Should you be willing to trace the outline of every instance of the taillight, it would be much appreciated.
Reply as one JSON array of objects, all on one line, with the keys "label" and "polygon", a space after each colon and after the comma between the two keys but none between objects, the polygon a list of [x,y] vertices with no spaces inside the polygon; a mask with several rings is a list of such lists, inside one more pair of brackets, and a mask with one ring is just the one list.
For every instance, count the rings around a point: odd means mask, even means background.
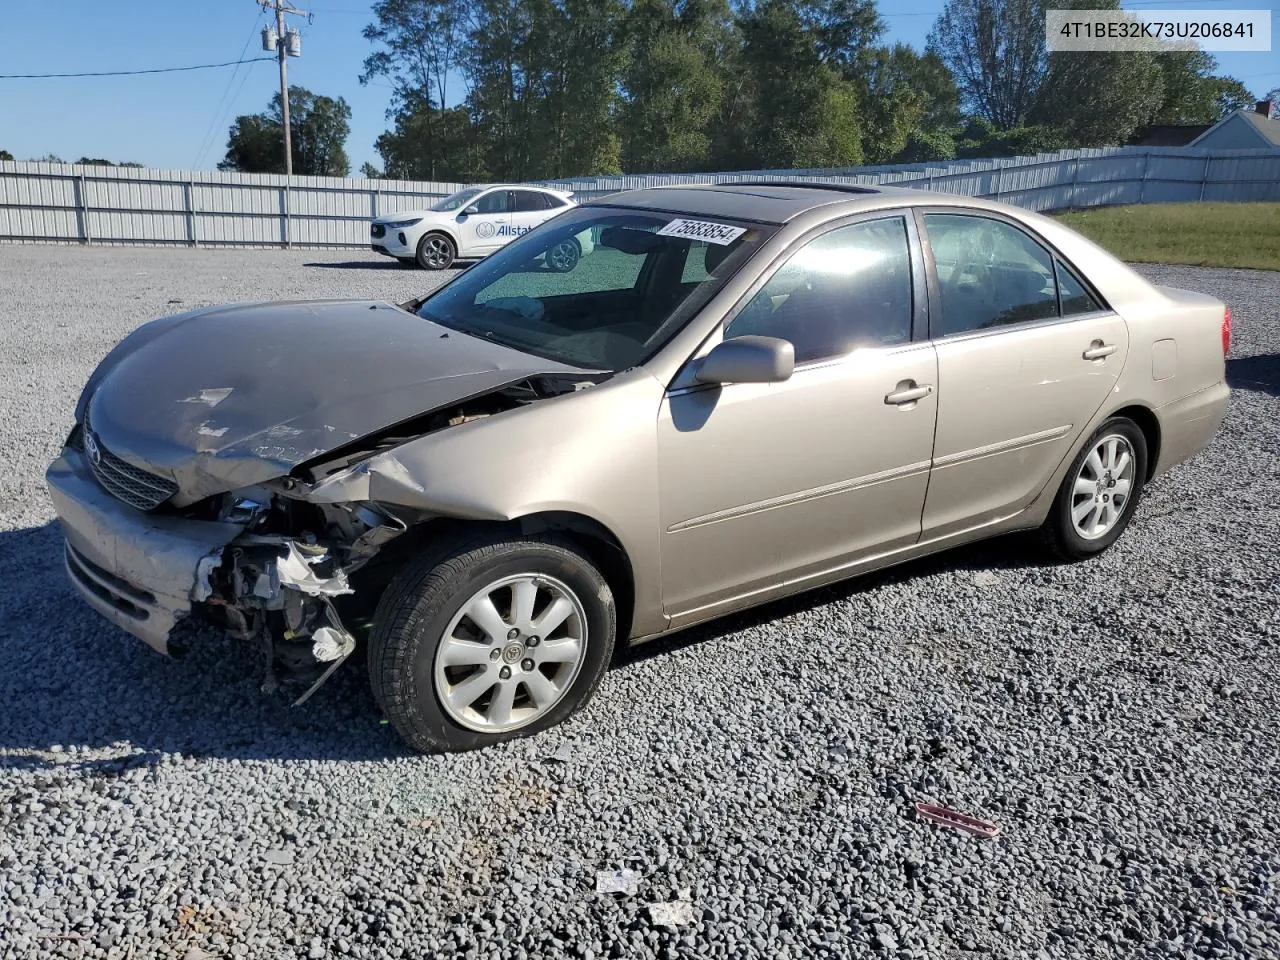
[{"label": "taillight", "polygon": [[1231,312],[1229,306],[1224,308],[1224,315],[1221,328],[1223,355],[1226,356],[1230,346],[1232,326]]}]

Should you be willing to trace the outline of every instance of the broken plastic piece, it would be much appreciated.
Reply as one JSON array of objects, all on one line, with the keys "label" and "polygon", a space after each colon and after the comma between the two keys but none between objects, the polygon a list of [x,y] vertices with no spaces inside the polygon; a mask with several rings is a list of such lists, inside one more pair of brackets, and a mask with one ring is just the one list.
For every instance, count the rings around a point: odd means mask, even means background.
[{"label": "broken plastic piece", "polygon": [[596,877],[596,893],[619,894],[625,896],[632,896],[638,892],[639,874],[635,871],[627,869],[622,869],[611,871],[598,871]]},{"label": "broken plastic piece", "polygon": [[942,806],[918,802],[913,805],[917,813],[926,820],[986,839],[992,839],[999,835],[999,826]]},{"label": "broken plastic piece", "polygon": [[675,927],[691,925],[694,921],[693,904],[683,899],[669,902],[654,902],[646,905],[652,922],[660,926]]},{"label": "broken plastic piece", "polygon": [[346,574],[340,570],[335,573],[333,577],[325,578],[317,575],[311,565],[324,559],[324,553],[309,558],[295,541],[287,541],[288,554],[276,562],[277,575],[281,584],[313,596],[331,596],[354,593],[349,586]]},{"label": "broken plastic piece", "polygon": [[319,662],[330,662],[349,655],[354,649],[355,645],[354,637],[342,630],[327,626],[323,626],[312,632],[312,655]]}]

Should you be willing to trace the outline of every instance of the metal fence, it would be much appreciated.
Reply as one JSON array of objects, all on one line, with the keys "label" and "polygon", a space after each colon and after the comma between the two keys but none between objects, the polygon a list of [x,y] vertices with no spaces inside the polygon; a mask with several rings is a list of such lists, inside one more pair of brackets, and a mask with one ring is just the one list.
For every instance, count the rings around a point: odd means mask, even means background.
[{"label": "metal fence", "polygon": [[[4,161],[0,163],[0,241],[209,246],[360,247],[368,243],[368,219],[381,214],[418,207],[461,188],[464,184],[161,170]],[[1280,149],[1220,151],[1187,148],[1075,149],[1027,157],[852,168],[669,175],[632,175],[546,181],[588,200],[624,189],[695,183],[729,183],[742,180],[815,181],[855,184],[892,184],[995,199],[1041,211],[1115,204],[1209,201],[1280,201]]]}]

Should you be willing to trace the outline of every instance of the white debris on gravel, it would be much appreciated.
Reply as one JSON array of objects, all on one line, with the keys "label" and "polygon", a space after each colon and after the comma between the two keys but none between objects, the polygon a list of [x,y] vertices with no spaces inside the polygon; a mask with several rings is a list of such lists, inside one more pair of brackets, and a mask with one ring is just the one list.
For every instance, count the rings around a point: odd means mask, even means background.
[{"label": "white debris on gravel", "polygon": [[[63,957],[649,957],[1100,958],[1140,956],[1260,958],[1280,955],[1280,824],[1275,811],[1280,703],[1280,273],[1143,267],[1160,281],[1226,298],[1235,321],[1231,415],[1211,449],[1154,485],[1115,550],[1083,565],[1045,565],[1019,538],[1003,539],[804,596],[624,656],[589,707],[559,731],[476,753],[428,758],[409,755],[379,720],[357,652],[303,708],[257,693],[257,652],[204,631],[184,662],[167,662],[90,612],[69,589],[41,473],[66,436],[76,395],[95,363],[137,323],[180,309],[235,300],[346,296],[406,299],[446,279],[354,252],[211,251],[0,246],[0,448],[0,570],[0,958]],[[1002,827],[999,838],[980,842],[921,820],[912,808],[916,801],[940,801]],[[603,865],[630,865],[644,874],[643,898],[595,895],[595,873]],[[645,902],[692,901],[694,921],[673,928],[653,922]],[[543,762],[563,742],[572,742],[571,762]],[[297,851],[292,863],[270,863],[269,851]]]}]

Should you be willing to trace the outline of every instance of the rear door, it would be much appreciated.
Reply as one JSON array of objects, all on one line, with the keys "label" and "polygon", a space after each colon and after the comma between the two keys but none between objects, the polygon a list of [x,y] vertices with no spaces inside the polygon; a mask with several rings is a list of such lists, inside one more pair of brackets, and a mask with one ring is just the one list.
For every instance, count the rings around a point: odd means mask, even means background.
[{"label": "rear door", "polygon": [[549,196],[541,191],[519,189],[512,191],[511,239],[515,238],[541,224],[554,215],[549,202]]},{"label": "rear door", "polygon": [[461,245],[459,255],[463,257],[482,256],[492,252],[510,240],[511,220],[511,191],[504,189],[495,189],[480,195],[467,207],[476,206],[477,212],[472,214],[462,213],[458,218]]},{"label": "rear door", "polygon": [[1034,499],[1113,389],[1128,353],[1127,328],[1059,257],[1017,223],[991,214],[950,210],[918,213],[930,261],[931,332],[938,359],[939,404],[934,459],[922,524],[925,539],[981,525],[1017,513]]}]

